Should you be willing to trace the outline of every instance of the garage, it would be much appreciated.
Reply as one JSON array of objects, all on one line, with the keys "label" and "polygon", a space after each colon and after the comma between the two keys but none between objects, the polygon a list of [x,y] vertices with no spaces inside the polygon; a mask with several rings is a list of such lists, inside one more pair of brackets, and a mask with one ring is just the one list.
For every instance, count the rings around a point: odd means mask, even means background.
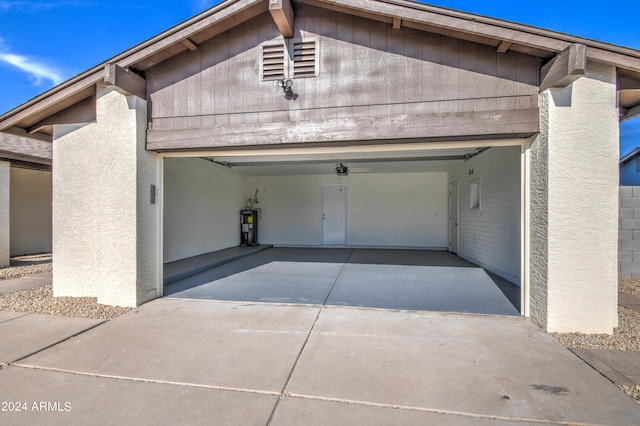
[{"label": "garage", "polygon": [[[453,252],[463,260],[520,287],[521,313],[549,332],[611,333],[617,325],[618,179],[619,121],[639,114],[634,94],[640,86],[640,57],[631,49],[491,18],[410,2],[335,0],[228,0],[94,67],[0,117],[0,131],[53,143],[53,209],[54,293],[58,296],[97,297],[100,303],[135,307],[164,295],[165,265],[238,247],[240,211],[249,206],[256,210],[259,245],[276,249],[350,250],[352,259],[367,250]],[[343,270],[352,268],[348,257]]]},{"label": "garage", "polygon": [[[280,264],[282,274],[305,263],[312,269],[325,262],[324,269],[356,264],[361,268],[333,278],[335,303],[384,308],[446,310],[482,313],[515,313],[514,308],[495,305],[492,309],[490,300],[506,298],[500,288],[513,299],[512,305],[520,307],[521,139],[453,144],[427,144],[351,149],[340,152],[325,150],[220,152],[197,158],[168,156],[164,158],[163,209],[163,255],[165,265],[185,265],[179,279],[164,279],[165,295],[258,301],[332,303],[325,287],[301,288],[290,285],[288,294],[281,288],[248,284],[252,277],[252,268],[270,273],[261,258]],[[256,243],[263,247],[276,247],[274,252],[259,254],[256,261],[248,260],[207,272],[202,270],[212,265],[187,266],[189,262],[208,253],[224,251],[241,243],[240,210],[255,210]],[[353,288],[341,288],[350,275],[371,283],[380,282],[379,289],[365,288],[352,282]],[[313,287],[314,270],[309,270],[305,280],[301,274],[297,280]],[[467,276],[469,266],[482,271],[482,275]],[[354,297],[360,287],[360,300]],[[244,294],[233,289],[245,288]]]}]

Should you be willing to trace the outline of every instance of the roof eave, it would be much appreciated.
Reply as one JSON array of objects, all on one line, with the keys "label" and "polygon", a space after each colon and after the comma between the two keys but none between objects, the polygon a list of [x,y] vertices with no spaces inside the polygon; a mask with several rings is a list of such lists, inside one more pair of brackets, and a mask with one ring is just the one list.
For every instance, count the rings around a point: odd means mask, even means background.
[{"label": "roof eave", "polygon": [[[113,63],[117,64],[124,68],[132,67],[138,62],[174,45],[178,44],[206,28],[213,25],[218,21],[231,18],[235,15],[255,6],[264,5],[265,12],[268,8],[268,4],[263,0],[227,0],[123,52],[84,72],[52,88],[0,116],[0,131],[5,131],[15,126],[27,117],[41,111],[62,100],[103,81],[105,76],[105,65]],[[188,50],[185,45],[182,50]]]}]

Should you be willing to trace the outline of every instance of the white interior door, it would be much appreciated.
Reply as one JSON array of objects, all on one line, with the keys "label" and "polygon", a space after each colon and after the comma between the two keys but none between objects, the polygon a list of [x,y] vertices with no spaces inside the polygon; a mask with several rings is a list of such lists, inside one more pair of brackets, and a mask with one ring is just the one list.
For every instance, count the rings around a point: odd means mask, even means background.
[{"label": "white interior door", "polygon": [[323,245],[344,245],[346,242],[346,185],[322,185],[322,197],[323,241]]},{"label": "white interior door", "polygon": [[458,189],[458,182],[450,183],[449,192],[449,252],[458,253],[459,223]]}]

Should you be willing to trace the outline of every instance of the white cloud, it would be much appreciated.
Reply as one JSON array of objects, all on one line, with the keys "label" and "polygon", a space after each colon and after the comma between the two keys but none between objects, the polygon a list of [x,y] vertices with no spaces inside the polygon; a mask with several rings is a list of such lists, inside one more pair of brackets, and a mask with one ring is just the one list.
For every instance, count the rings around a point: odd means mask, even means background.
[{"label": "white cloud", "polygon": [[[64,79],[60,72],[54,68],[41,63],[25,56],[4,52],[0,52],[0,60],[21,70],[28,74],[28,75],[35,85],[41,85],[44,80],[48,80],[57,85],[63,81]],[[2,46],[2,41],[0,38],[0,46]]]},{"label": "white cloud", "polygon": [[57,6],[56,2],[44,2],[22,1],[16,1],[0,0],[0,12],[8,12],[12,10],[18,10],[16,11],[35,13],[44,10],[49,10],[54,8]]}]

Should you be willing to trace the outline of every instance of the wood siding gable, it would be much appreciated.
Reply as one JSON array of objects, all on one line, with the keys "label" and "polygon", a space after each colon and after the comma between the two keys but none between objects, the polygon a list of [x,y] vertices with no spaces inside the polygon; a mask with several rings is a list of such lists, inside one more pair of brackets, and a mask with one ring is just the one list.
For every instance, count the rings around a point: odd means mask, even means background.
[{"label": "wood siding gable", "polygon": [[[356,142],[528,136],[538,131],[537,99],[541,58],[517,52],[498,53],[493,47],[408,28],[395,29],[389,24],[301,4],[296,10],[295,37],[290,44],[281,35],[269,14],[264,14],[234,28],[200,45],[198,50],[185,52],[148,70],[147,75],[150,105],[150,129],[148,133],[148,149],[155,150],[212,149],[231,146],[310,143],[341,143]],[[264,78],[264,50],[283,42],[294,70],[284,72],[293,80],[294,99],[286,99],[276,81]],[[303,54],[294,47],[310,40],[316,43]]]}]

